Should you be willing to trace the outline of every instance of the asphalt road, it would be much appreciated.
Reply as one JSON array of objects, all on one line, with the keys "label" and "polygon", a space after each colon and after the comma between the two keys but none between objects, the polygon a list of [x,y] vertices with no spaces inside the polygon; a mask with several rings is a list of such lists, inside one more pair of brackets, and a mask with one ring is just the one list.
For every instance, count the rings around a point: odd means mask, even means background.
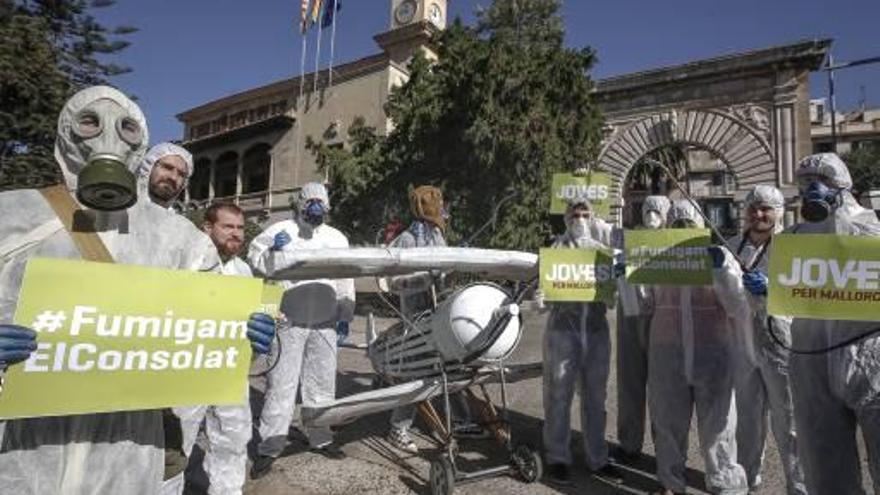
[{"label": "asphalt road", "polygon": [[[387,431],[389,412],[364,417],[337,430],[336,439],[348,457],[343,460],[331,460],[309,452],[303,437],[293,430],[291,446],[274,465],[271,473],[256,481],[248,480],[245,489],[246,494],[276,495],[285,494],[427,494],[430,462],[441,454],[440,446],[420,428],[415,429],[415,439],[421,450],[418,456],[406,456],[390,447],[383,437]],[[574,487],[561,488],[542,481],[528,485],[511,476],[502,476],[456,485],[456,494],[513,494],[592,493],[596,494],[647,493],[658,488],[654,474],[655,466],[651,439],[647,437],[644,455],[632,466],[620,466],[624,474],[624,482],[617,485],[591,477],[581,467],[573,469]],[[511,384],[508,392],[514,441],[540,448],[543,417],[542,400],[542,381],[539,377]],[[368,389],[373,374],[363,350],[342,349],[339,355],[337,396]],[[511,359],[512,363],[530,363],[540,361],[545,317],[526,308],[523,339]],[[490,441],[471,441],[460,444],[468,468],[481,468],[507,463],[506,451]],[[785,494],[785,485],[775,444],[771,437],[767,445],[762,488],[758,494]],[[689,438],[689,493],[704,493],[703,470],[694,423]],[[608,388],[606,440],[616,443],[616,376],[613,358]],[[572,416],[572,445],[576,466],[584,464],[580,444],[580,418],[576,406]],[[364,342],[364,318],[357,318],[352,329],[352,342]],[[258,408],[263,384],[255,379],[252,394]],[[610,310],[613,346],[615,341],[613,314]],[[491,385],[491,393],[499,397],[499,386]],[[378,325],[388,325],[394,320],[379,320]]]}]

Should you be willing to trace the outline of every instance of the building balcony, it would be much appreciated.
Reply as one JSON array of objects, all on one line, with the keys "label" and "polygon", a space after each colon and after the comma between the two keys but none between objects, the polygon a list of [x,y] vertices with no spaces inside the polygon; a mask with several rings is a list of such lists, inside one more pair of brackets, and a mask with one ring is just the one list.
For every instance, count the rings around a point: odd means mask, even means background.
[{"label": "building balcony", "polygon": [[214,147],[221,146],[230,142],[242,140],[252,137],[262,135],[274,130],[287,129],[293,126],[295,119],[293,116],[286,114],[279,114],[260,120],[247,122],[242,125],[217,131],[191,139],[187,140],[182,143],[189,151],[195,154]]}]

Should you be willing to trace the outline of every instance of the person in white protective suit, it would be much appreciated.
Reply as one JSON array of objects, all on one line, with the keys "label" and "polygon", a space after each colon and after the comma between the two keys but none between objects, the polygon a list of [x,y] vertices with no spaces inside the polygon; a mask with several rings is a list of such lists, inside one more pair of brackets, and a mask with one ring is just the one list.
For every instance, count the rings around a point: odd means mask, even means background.
[{"label": "person in white protective suit", "polygon": [[[55,156],[64,176],[63,185],[43,190],[17,190],[0,193],[0,214],[4,220],[0,229],[0,336],[22,328],[12,324],[26,262],[33,257],[81,259],[88,250],[77,244],[67,230],[71,217],[76,219],[75,227],[97,245],[103,245],[115,263],[200,271],[218,270],[219,258],[210,240],[187,220],[156,205],[146,196],[137,194],[135,170],[144,153],[148,137],[145,119],[139,107],[114,88],[99,86],[82,89],[67,101],[59,116]],[[59,494],[65,495],[146,494],[158,494],[163,482],[164,458],[163,411],[147,410],[23,419],[0,422],[0,492],[28,495]],[[265,331],[270,341],[275,322],[265,328],[252,315],[247,336],[255,340],[255,332]],[[7,338],[0,338],[0,357],[10,348]]]},{"label": "person in white protective suit", "polygon": [[[246,397],[241,405],[180,407],[172,410],[181,422],[181,451],[189,459],[202,423],[205,422],[205,429],[209,445],[204,460],[204,467],[210,484],[209,494],[241,493],[246,473],[247,452],[246,447],[251,435],[251,419],[249,405]],[[187,150],[175,144],[166,142],[152,146],[147,152],[137,169],[139,192],[147,195],[156,204],[171,211],[173,204],[184,190],[193,170],[193,157]],[[220,272],[227,275],[252,276],[250,268],[237,256],[243,247],[244,217],[236,205],[217,203],[205,210],[205,221],[202,229],[213,242],[221,257]],[[183,472],[163,484],[163,495],[180,494],[185,490],[186,477]]]},{"label": "person in white protective suit", "polygon": [[[605,439],[606,413],[605,404],[610,363],[610,339],[605,302],[578,303],[551,303],[543,345],[543,404],[545,419],[543,429],[543,441],[547,466],[546,473],[548,481],[562,485],[571,484],[570,468],[572,460],[570,447],[571,429],[570,423],[571,409],[576,385],[580,387],[582,435],[586,467],[593,474],[618,481],[621,476],[609,462],[608,449]],[[586,196],[579,196],[569,201],[565,214],[566,232],[554,241],[553,248],[609,249],[611,227],[604,221],[595,217],[592,206]],[[539,308],[544,306],[544,295],[539,291],[535,296]],[[601,233],[604,243],[596,238]]]},{"label": "person in white protective suit", "polygon": [[[207,492],[211,495],[241,495],[246,478],[247,444],[251,437],[252,422],[248,398],[246,393],[241,404],[234,405],[183,407],[174,409],[174,413],[182,419],[183,451],[190,457],[203,423],[205,436],[203,465],[209,484]],[[205,211],[202,229],[210,238],[218,250],[222,264],[220,273],[232,276],[253,277],[250,267],[238,256],[244,247],[244,214],[238,206],[228,203],[214,203]],[[269,352],[267,345],[262,351]]]},{"label": "person in white protective suit", "polygon": [[[792,353],[790,367],[799,450],[808,493],[815,495],[864,493],[856,435],[859,428],[862,432],[875,494],[880,492],[880,336],[876,332],[840,348],[813,355]],[[792,234],[834,234],[842,236],[880,236],[880,222],[874,212],[858,205],[850,190],[853,184],[847,166],[835,153],[824,153],[809,156],[802,160],[796,173],[802,200],[801,212],[806,221],[789,228]],[[794,317],[791,328],[792,348],[799,351],[817,351],[831,347],[880,327],[879,321],[820,320]]]},{"label": "person in white protective suit", "polygon": [[[288,431],[292,421],[298,389],[302,398],[301,418],[307,418],[311,407],[335,399],[337,352],[337,328],[341,321],[345,326],[353,318],[355,303],[354,283],[352,279],[319,279],[284,283],[285,290],[280,308],[287,321],[277,333],[282,347],[277,364],[268,374],[268,383],[259,428],[261,442],[251,472],[252,478],[258,478],[269,472],[272,463],[288,444]],[[349,247],[348,240],[342,233],[324,222],[331,205],[325,187],[319,183],[307,183],[295,194],[293,207],[294,219],[275,223],[254,239],[250,246],[248,260],[256,272],[265,274],[270,266],[275,266],[275,256],[289,250],[311,250]],[[344,453],[335,445],[329,428],[307,428],[306,432],[312,450],[334,459],[343,459]]]},{"label": "person in white protective suit", "polygon": [[173,143],[164,142],[153,146],[146,153],[138,168],[139,185],[145,185],[147,194],[157,204],[165,208],[171,208],[174,202],[180,197],[193,173],[193,158],[189,151]]},{"label": "person in white protective suit", "polygon": [[[646,417],[648,361],[648,340],[651,315],[641,312],[639,300],[644,294],[645,287],[628,284],[622,276],[618,281],[619,304],[617,310],[617,368],[618,419],[617,428],[619,447],[613,455],[617,461],[633,461],[641,452],[643,447]],[[653,195],[645,198],[641,208],[642,226],[648,229],[659,229],[664,227],[671,202],[666,196]]]},{"label": "person in white protective suit", "polygon": [[[645,299],[646,309],[653,314],[650,325],[648,372],[649,406],[654,433],[658,479],[663,487],[659,494],[685,493],[686,489],[685,475],[688,445],[688,436],[692,414],[696,410],[700,449],[705,464],[706,486],[711,493],[737,494],[747,492],[745,472],[737,462],[736,429],[736,409],[734,395],[733,331],[728,322],[728,318],[741,319],[747,312],[747,302],[741,287],[741,280],[726,269],[717,269],[734,262],[731,256],[716,248],[710,251],[713,255],[713,286],[648,286]],[[696,208],[687,200],[676,200],[668,213],[667,225],[674,228],[699,228],[705,225]]]},{"label": "person in white protective suit", "polygon": [[743,233],[729,240],[728,244],[745,265],[746,272],[736,263],[728,264],[734,275],[743,277],[744,288],[748,293],[751,318],[744,320],[745,327],[735,329],[738,340],[735,386],[738,418],[737,431],[738,460],[745,470],[750,490],[757,490],[761,483],[761,474],[767,430],[771,422],[786,480],[787,494],[807,494],[804,484],[804,476],[799,462],[789,368],[789,351],[772,340],[768,332],[768,317],[772,320],[776,336],[789,346],[791,341],[790,318],[767,315],[766,286],[759,281],[767,277],[772,236],[781,231],[784,208],[784,195],[771,185],[758,185],[749,192],[745,199],[745,223]]}]

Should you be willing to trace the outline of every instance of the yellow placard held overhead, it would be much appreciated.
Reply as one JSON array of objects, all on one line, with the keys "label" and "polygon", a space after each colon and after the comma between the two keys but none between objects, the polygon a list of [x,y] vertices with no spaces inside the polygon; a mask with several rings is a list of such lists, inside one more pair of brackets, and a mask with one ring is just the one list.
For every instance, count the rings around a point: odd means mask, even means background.
[{"label": "yellow placard held overhead", "polygon": [[551,190],[551,205],[550,210],[551,214],[563,214],[570,199],[577,197],[586,197],[590,202],[597,216],[603,219],[609,219],[611,208],[611,178],[607,173],[590,171],[587,175],[577,175],[569,173],[558,173],[553,175]]},{"label": "yellow placard held overhead", "polygon": [[263,287],[259,279],[73,260],[35,258],[27,263],[14,322],[37,331],[38,348],[26,362],[10,367],[0,402],[0,418],[31,417],[159,408],[201,404],[237,404],[245,401],[251,350],[245,333],[248,314],[259,309]]},{"label": "yellow placard held overhead", "polygon": [[768,313],[778,315],[820,319],[880,321],[880,238],[821,234],[780,234],[773,237],[771,254],[769,264]]}]

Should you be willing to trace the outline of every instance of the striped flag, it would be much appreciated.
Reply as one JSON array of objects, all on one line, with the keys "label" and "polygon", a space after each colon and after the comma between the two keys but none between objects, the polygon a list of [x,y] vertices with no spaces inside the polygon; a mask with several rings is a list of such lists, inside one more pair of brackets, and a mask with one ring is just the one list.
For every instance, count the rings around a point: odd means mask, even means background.
[{"label": "striped flag", "polygon": [[309,6],[310,0],[302,0],[301,5],[301,18],[300,22],[301,26],[301,31],[304,35],[308,28],[308,22]]},{"label": "striped flag", "polygon": [[319,16],[321,12],[321,8],[324,0],[314,0],[312,5],[311,18],[311,24],[313,25],[318,22]]}]

